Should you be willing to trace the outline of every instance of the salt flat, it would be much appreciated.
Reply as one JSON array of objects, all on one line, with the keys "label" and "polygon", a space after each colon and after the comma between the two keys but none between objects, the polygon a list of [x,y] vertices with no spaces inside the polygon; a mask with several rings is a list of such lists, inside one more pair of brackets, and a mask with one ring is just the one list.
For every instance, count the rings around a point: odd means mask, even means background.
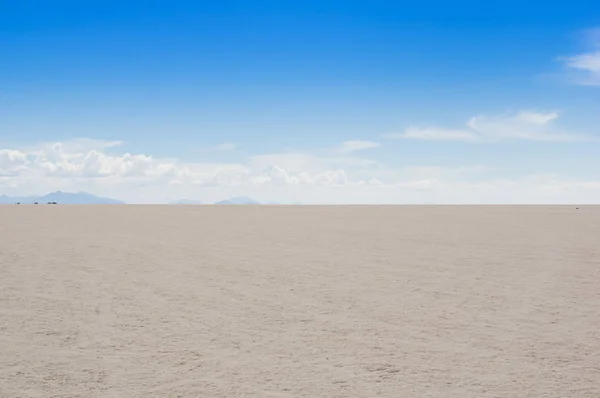
[{"label": "salt flat", "polygon": [[600,207],[550,206],[341,206],[337,207],[283,206],[9,206],[0,206],[0,397],[347,397],[600,397]]}]

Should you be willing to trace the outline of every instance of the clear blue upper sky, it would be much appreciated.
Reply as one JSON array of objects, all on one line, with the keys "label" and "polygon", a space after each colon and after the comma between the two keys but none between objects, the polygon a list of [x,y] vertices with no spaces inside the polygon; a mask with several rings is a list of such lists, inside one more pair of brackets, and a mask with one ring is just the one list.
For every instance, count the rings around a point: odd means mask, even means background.
[{"label": "clear blue upper sky", "polygon": [[[77,138],[124,142],[118,148],[99,143],[98,151],[120,159],[125,152],[175,161],[179,170],[206,163],[246,167],[253,176],[256,156],[289,156],[273,166],[284,168],[288,179],[303,171],[299,165],[287,166],[291,153],[314,158],[332,166],[305,172],[314,175],[343,169],[349,180],[382,179],[391,174],[394,181],[439,181],[443,176],[406,176],[404,170],[426,167],[453,170],[476,167],[505,170],[504,179],[556,173],[578,181],[597,181],[597,145],[593,140],[600,125],[600,37],[594,29],[600,26],[600,11],[596,1],[547,2],[523,1],[320,1],[21,1],[0,1],[0,142],[3,148],[21,151],[31,158],[24,148],[54,142],[68,143]],[[379,163],[372,173],[356,163],[343,166],[327,163],[340,156]],[[178,182],[191,187],[193,179]],[[196,195],[192,189],[181,194]]]}]

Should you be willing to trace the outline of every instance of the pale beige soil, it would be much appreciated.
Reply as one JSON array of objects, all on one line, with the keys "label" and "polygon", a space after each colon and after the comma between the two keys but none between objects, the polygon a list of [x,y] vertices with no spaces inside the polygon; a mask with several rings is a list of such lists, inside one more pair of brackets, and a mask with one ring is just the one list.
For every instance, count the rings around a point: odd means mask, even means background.
[{"label": "pale beige soil", "polygon": [[54,206],[0,206],[0,397],[373,397],[600,397],[600,207],[438,207],[434,206],[376,207]]}]

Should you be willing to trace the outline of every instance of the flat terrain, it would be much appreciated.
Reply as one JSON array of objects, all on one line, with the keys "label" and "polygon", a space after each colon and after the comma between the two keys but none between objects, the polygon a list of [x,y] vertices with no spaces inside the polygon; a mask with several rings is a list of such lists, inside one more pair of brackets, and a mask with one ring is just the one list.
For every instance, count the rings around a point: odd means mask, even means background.
[{"label": "flat terrain", "polygon": [[600,207],[550,206],[513,207],[491,206],[238,207],[198,206],[0,206],[0,397],[347,397],[600,397]]}]

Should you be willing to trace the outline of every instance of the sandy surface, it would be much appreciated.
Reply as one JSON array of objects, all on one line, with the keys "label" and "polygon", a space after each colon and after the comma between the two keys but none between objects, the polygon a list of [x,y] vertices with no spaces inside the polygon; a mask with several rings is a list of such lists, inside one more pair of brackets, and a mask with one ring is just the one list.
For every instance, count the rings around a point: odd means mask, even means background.
[{"label": "sandy surface", "polygon": [[0,397],[347,397],[600,397],[600,207],[397,207],[46,206],[0,206]]}]

